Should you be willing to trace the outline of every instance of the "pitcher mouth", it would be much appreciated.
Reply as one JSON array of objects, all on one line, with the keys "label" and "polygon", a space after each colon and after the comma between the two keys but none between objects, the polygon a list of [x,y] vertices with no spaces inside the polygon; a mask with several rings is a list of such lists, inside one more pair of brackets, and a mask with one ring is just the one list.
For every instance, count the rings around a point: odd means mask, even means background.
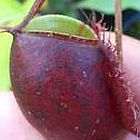
[{"label": "pitcher mouth", "polygon": [[19,34],[24,34],[28,35],[37,36],[35,35],[42,37],[46,37],[51,38],[68,41],[76,43],[84,44],[87,45],[95,47],[93,48],[98,48],[101,44],[101,40],[97,39],[90,39],[83,37],[74,35],[70,35],[62,33],[53,32],[49,31],[43,31],[45,32],[39,31],[41,32],[37,31],[20,31],[22,32],[17,32],[14,34],[15,36]]}]

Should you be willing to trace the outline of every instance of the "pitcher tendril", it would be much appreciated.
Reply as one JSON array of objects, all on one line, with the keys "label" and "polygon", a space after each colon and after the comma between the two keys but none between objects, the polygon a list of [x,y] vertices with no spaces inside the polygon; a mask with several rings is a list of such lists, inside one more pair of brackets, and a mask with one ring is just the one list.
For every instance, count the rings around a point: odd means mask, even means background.
[{"label": "pitcher tendril", "polygon": [[123,60],[122,49],[122,7],[121,6],[122,0],[115,0],[115,31],[116,37],[115,35],[116,45],[117,54],[119,61],[120,59],[120,66],[122,67]]},{"label": "pitcher tendril", "polygon": [[39,11],[45,1],[46,0],[35,0],[35,1],[32,6],[30,10],[23,20],[19,25],[14,28],[13,29],[13,30],[17,30],[21,31],[31,20],[32,18],[33,20],[33,18]]}]

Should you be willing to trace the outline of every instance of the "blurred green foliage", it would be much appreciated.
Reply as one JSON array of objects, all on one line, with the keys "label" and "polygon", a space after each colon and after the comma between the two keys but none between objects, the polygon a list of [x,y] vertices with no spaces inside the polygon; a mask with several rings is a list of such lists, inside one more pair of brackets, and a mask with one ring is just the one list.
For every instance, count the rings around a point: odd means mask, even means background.
[{"label": "blurred green foliage", "polygon": [[126,34],[134,37],[140,40],[140,21],[135,23],[134,23],[130,29],[126,32]]},{"label": "blurred green foliage", "polygon": [[0,36],[0,90],[8,90],[10,87],[10,83],[9,68],[9,60],[10,48],[12,40],[12,36],[7,33],[2,33]]},{"label": "blurred green foliage", "polygon": [[[0,3],[0,24],[3,25],[10,25],[12,21],[18,20],[19,21],[24,17],[26,13],[29,9],[34,0],[29,0],[22,4],[19,2],[15,0],[1,0]],[[12,36],[7,33],[0,33],[0,91],[3,90],[9,90],[10,88],[10,84],[9,67],[9,60],[10,62],[9,56],[10,52],[10,48],[12,41]]]},{"label": "blurred green foliage", "polygon": [[[47,8],[45,5],[41,12],[42,14],[51,13],[59,13],[71,16],[76,17],[76,9],[79,8],[83,8],[92,9],[106,13],[111,14],[115,13],[114,12],[114,0],[48,0],[49,4]],[[5,25],[5,26],[9,25],[11,26],[12,25],[20,22],[28,11],[32,4],[34,0],[0,0],[0,25]],[[1,33],[0,36],[0,91],[3,90],[8,90],[10,89],[10,85],[9,66],[9,60],[10,62],[9,56],[10,52],[10,48],[12,41],[12,36],[7,33]],[[130,8],[137,10],[140,10],[140,0],[123,0],[123,9]],[[19,22],[14,22],[17,21]]]},{"label": "blurred green foliage", "polygon": [[5,24],[11,21],[12,20],[19,19],[23,18],[26,13],[29,9],[34,0],[28,0],[24,3],[22,4],[16,0],[1,0],[0,3],[0,24]]},{"label": "blurred green foliage", "polygon": [[[92,9],[102,12],[106,14],[113,14],[115,10],[114,11],[115,4],[115,0],[83,0],[77,3],[77,7],[82,8]],[[128,9],[132,8],[130,9],[140,10],[140,0],[122,0],[122,10]]]}]

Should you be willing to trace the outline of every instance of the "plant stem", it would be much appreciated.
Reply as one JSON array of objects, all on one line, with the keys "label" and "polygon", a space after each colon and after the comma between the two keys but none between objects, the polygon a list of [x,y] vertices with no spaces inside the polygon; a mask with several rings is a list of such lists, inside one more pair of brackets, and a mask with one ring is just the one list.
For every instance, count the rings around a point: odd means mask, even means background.
[{"label": "plant stem", "polygon": [[22,31],[22,30],[30,21],[39,11],[41,7],[45,1],[46,0],[35,0],[35,1],[32,6],[30,10],[21,23],[17,26],[13,28],[13,31],[18,30],[18,31]]},{"label": "plant stem", "polygon": [[115,32],[116,46],[117,54],[118,58],[120,61],[120,66],[122,67],[123,60],[122,49],[122,9],[121,4],[122,6],[122,0],[115,0]]}]

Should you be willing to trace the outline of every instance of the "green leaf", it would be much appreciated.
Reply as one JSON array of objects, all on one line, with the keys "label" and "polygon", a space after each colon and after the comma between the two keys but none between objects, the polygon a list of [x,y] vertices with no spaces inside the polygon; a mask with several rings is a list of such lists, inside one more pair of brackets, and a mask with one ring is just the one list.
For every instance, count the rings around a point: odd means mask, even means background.
[{"label": "green leaf", "polygon": [[21,7],[20,3],[16,2],[18,1],[12,0],[1,0],[0,3],[0,24],[5,23],[3,22],[8,22],[8,21],[16,19],[21,17],[22,15],[23,17],[23,12],[21,8],[19,7]]},{"label": "green leaf", "polygon": [[28,0],[23,4],[20,3],[16,0],[1,0],[0,3],[0,24],[6,24],[4,23],[19,19],[23,19],[26,13],[27,13],[31,6],[34,1],[35,0]]},{"label": "green leaf", "polygon": [[31,7],[32,3],[33,5],[34,0],[26,0],[22,5],[22,7],[21,5],[23,12],[24,10],[24,14],[26,12],[27,13]]},{"label": "green leaf", "polygon": [[9,90],[10,88],[11,83],[10,85],[9,67],[9,64],[10,48],[12,41],[12,35],[11,35],[8,33],[1,33],[0,36],[0,91],[3,90]]},{"label": "green leaf", "polygon": [[[112,14],[114,13],[115,1],[113,0],[83,0],[79,2],[78,2],[76,6],[76,7],[81,8],[86,8],[95,10],[106,13],[107,14]],[[122,0],[122,9],[124,10],[130,8],[135,10],[139,10],[140,12],[140,0]]]},{"label": "green leaf", "polygon": [[[25,14],[27,13],[31,6],[34,0],[28,0],[24,3],[26,4],[21,4],[16,0],[0,0],[0,24],[8,24],[9,26],[12,25],[12,26],[20,22],[20,20],[24,18]],[[7,33],[0,33],[0,91],[5,90],[10,90],[11,82],[10,84],[9,67],[10,55],[10,51],[12,40],[12,36]]]}]

